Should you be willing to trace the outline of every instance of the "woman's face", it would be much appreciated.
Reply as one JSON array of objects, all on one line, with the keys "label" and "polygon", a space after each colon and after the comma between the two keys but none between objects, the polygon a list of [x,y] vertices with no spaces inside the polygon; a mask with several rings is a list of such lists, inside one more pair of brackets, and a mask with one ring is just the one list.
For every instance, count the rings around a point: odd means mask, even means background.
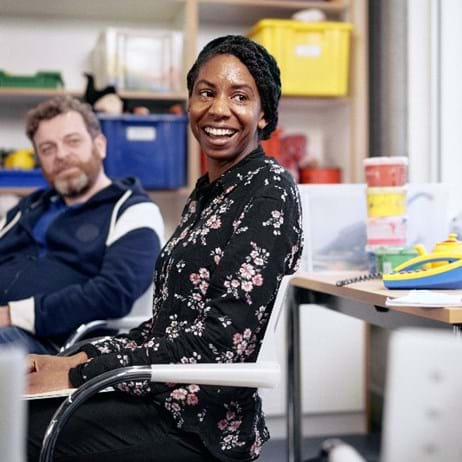
[{"label": "woman's face", "polygon": [[262,129],[266,126],[261,105],[260,96],[254,79],[245,65],[236,56],[225,54],[219,54],[207,61],[200,69],[189,100],[189,115],[190,125],[193,133],[207,157],[209,175],[218,176],[232,166],[237,163],[258,146],[258,128]]}]

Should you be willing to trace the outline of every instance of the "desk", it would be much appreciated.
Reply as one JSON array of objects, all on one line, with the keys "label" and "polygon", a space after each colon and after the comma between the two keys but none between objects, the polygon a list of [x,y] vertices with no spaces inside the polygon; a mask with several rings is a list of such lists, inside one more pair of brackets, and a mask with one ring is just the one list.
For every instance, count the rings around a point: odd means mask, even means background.
[{"label": "desk", "polygon": [[[395,290],[391,291],[384,288],[381,280],[372,280],[353,284],[341,287],[336,287],[336,281],[352,277],[358,274],[344,273],[297,273],[291,281],[291,287],[289,291],[288,352],[287,429],[289,462],[302,462],[301,448],[302,428],[301,408],[300,359],[300,327],[299,308],[301,304],[317,304],[364,321],[374,325],[389,329],[400,327],[449,327],[453,329],[455,334],[459,336],[462,330],[462,308],[453,307],[429,309],[409,306],[391,307],[386,307],[385,302],[388,297],[395,298],[407,294],[408,290]],[[462,289],[450,293],[458,293],[462,294]]]}]

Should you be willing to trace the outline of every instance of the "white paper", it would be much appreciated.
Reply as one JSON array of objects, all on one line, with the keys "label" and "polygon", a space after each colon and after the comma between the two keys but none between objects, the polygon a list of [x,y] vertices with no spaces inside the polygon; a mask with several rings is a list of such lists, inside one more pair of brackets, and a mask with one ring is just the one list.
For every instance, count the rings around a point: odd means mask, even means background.
[{"label": "white paper", "polygon": [[40,399],[49,398],[65,397],[69,396],[72,392],[76,390],[75,388],[71,388],[69,389],[64,389],[47,392],[32,394],[27,394],[23,395],[23,399],[28,400]]},{"label": "white paper", "polygon": [[429,290],[411,290],[407,295],[396,298],[388,298],[386,301],[386,306],[413,306],[435,308],[435,307],[462,306],[462,294],[451,294],[431,291]]},{"label": "white paper", "polygon": [[[40,393],[32,394],[24,394],[23,397],[24,400],[47,399],[50,398],[63,398],[68,396],[72,394],[77,388],[69,388],[67,389],[63,389],[52,391]],[[115,391],[113,387],[108,387],[98,392],[98,393]]]}]

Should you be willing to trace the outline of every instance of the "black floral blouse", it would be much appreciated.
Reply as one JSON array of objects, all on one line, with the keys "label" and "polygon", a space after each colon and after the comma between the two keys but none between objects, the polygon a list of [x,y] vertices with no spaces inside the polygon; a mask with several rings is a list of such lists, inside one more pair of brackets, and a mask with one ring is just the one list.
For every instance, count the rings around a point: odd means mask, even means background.
[{"label": "black floral blouse", "polygon": [[[282,276],[295,272],[302,250],[301,210],[297,188],[289,174],[272,159],[265,156],[262,148],[258,148],[238,164],[227,171],[213,183],[209,183],[207,174],[200,178],[184,209],[180,224],[162,251],[156,265],[152,319],[127,334],[101,340],[81,348],[91,357],[89,361],[71,370],[70,377],[72,384],[76,386],[105,371],[125,366],[164,363],[222,363],[255,361]],[[151,395],[182,430],[197,433],[213,455],[223,461],[252,460],[259,456],[262,445],[269,437],[262,412],[260,399],[256,389],[138,382],[129,382],[119,386],[120,390],[139,396]]]}]

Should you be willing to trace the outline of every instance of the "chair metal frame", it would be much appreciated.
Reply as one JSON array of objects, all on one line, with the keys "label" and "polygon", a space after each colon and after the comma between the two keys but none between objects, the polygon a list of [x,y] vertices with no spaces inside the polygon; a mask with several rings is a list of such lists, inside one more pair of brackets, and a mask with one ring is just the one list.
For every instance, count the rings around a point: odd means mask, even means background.
[{"label": "chair metal frame", "polygon": [[190,383],[206,385],[258,388],[273,388],[279,383],[281,373],[275,350],[275,334],[283,309],[289,282],[292,276],[284,276],[281,282],[256,362],[248,363],[208,363],[186,364],[158,364],[147,366],[130,366],[106,372],[88,381],[77,389],[62,403],[53,416],[45,433],[39,462],[51,462],[59,435],[64,426],[79,406],[100,391],[104,389],[124,382],[136,380],[148,380],[152,382],[173,383]]}]

